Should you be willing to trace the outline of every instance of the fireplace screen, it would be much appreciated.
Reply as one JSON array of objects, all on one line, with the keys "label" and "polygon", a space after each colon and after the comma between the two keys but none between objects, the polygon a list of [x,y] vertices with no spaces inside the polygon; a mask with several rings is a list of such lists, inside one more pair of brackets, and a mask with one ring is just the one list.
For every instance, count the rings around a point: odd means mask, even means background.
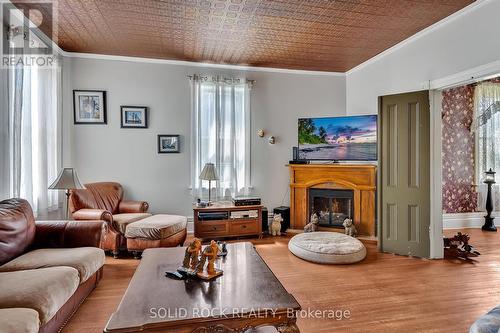
[{"label": "fireplace screen", "polygon": [[343,221],[347,218],[352,218],[353,214],[353,190],[311,189],[309,190],[309,218],[315,213],[318,217],[320,226],[329,227],[342,227]]}]

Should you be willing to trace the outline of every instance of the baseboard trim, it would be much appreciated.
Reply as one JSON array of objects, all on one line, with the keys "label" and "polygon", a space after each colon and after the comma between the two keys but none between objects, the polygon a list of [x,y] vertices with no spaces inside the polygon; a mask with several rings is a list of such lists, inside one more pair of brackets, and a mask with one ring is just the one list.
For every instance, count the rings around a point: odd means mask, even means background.
[{"label": "baseboard trim", "polygon": [[[481,228],[484,223],[484,217],[486,214],[486,212],[472,212],[468,213],[453,213],[443,214],[443,229],[471,228]],[[500,212],[494,212],[491,214],[495,217],[500,217]]]}]

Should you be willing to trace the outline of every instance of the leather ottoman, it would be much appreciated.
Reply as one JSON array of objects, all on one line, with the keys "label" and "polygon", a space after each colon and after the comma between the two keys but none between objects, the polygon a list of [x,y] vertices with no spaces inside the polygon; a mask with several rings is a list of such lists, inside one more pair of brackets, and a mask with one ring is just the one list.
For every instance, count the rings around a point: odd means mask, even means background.
[{"label": "leather ottoman", "polygon": [[187,234],[186,228],[187,226],[187,217],[176,215],[159,214],[151,216],[130,224],[126,227],[125,236],[127,240],[127,249],[133,253],[135,258],[139,258],[142,251],[148,248],[169,247],[182,246],[186,238]]}]

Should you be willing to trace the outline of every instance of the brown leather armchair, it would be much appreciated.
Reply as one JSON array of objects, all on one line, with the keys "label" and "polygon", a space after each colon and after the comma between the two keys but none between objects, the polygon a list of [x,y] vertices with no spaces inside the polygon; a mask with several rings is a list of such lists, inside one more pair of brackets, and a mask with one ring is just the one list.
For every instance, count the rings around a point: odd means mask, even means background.
[{"label": "brown leather armchair", "polygon": [[103,220],[107,222],[108,228],[102,246],[103,249],[112,251],[113,256],[117,257],[120,250],[126,248],[126,240],[124,236],[127,225],[152,215],[146,212],[149,207],[148,203],[143,201],[127,201],[123,200],[123,188],[119,183],[113,182],[100,182],[85,184],[86,189],[75,189],[70,191],[69,209],[72,215],[75,220]]}]

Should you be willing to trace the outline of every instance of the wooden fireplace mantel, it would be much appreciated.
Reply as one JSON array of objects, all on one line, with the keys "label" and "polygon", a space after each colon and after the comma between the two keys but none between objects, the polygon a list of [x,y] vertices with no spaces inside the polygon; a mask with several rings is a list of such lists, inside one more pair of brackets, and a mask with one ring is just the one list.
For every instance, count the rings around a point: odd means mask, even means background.
[{"label": "wooden fireplace mantel", "polygon": [[376,165],[348,164],[292,164],[288,166],[290,170],[290,202],[291,214],[290,216],[292,229],[303,229],[305,225],[309,222],[309,189],[314,188],[339,189],[351,189],[354,193],[354,222],[357,228],[359,235],[366,236],[375,236],[375,215],[376,179]]}]

